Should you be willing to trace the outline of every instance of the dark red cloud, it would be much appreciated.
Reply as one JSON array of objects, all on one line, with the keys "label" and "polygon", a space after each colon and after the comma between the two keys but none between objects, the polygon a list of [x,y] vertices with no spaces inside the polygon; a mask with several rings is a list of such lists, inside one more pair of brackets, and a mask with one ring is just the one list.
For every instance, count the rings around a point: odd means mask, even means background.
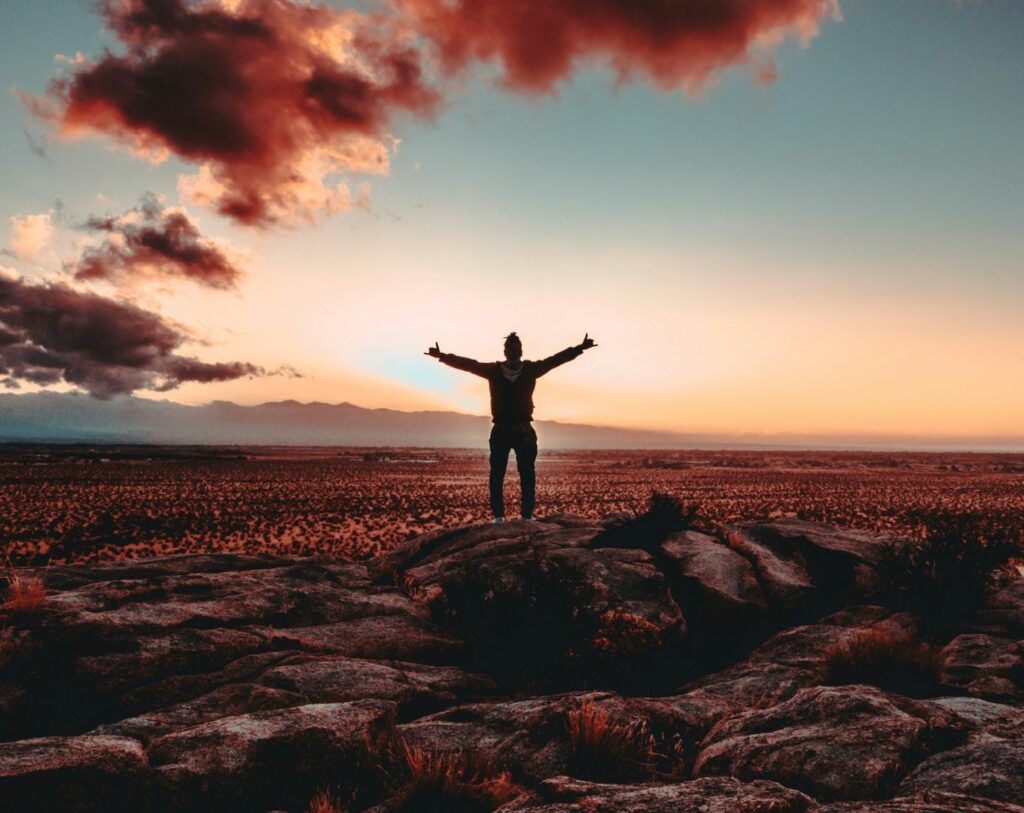
[{"label": "dark red cloud", "polygon": [[324,177],[342,171],[377,172],[386,170],[390,140],[388,128],[395,111],[429,115],[439,101],[438,94],[424,83],[419,54],[379,19],[292,0],[241,0],[233,11],[209,1],[165,0],[107,0],[100,6],[107,24],[125,47],[122,53],[107,52],[97,61],[80,66],[67,78],[54,81],[46,97],[27,100],[35,112],[57,119],[65,132],[96,130],[156,157],[169,152],[203,165],[198,177],[186,182],[183,190],[242,223],[260,225],[288,221],[348,206],[347,187],[329,189]]},{"label": "dark red cloud", "polygon": [[[838,13],[837,0],[404,0],[419,22],[422,32],[439,46],[445,68],[453,73],[476,61],[498,61],[508,86],[532,92],[549,92],[582,61],[602,60],[611,65],[624,80],[641,73],[664,89],[700,90],[725,67],[752,62],[760,45],[769,46],[787,36],[811,37],[823,20]],[[773,76],[769,64],[756,65],[758,77],[767,79]]]},{"label": "dark red cloud", "polygon": [[479,62],[498,63],[507,86],[532,93],[550,92],[581,63],[608,63],[623,80],[642,77],[667,90],[698,91],[730,65],[747,65],[761,81],[773,80],[772,47],[786,37],[810,38],[826,18],[838,13],[837,0],[380,0],[378,14],[365,14],[297,0],[101,0],[102,15],[122,47],[73,68],[70,75],[53,83],[45,97],[24,97],[34,112],[57,121],[66,134],[90,131],[110,136],[157,160],[170,153],[200,165],[197,174],[180,180],[181,192],[246,225],[288,223],[351,207],[364,198],[344,183],[331,187],[337,174],[386,172],[393,142],[389,129],[397,112],[428,117],[440,104],[441,92],[424,78],[424,63],[437,60],[441,76],[453,76]]},{"label": "dark red cloud", "polygon": [[212,382],[264,374],[262,368],[243,362],[209,363],[174,352],[188,338],[177,328],[157,314],[131,304],[88,293],[79,292],[61,284],[38,285],[0,273],[0,384],[11,386],[20,380],[46,385],[63,381],[79,387],[102,399],[143,389],[167,391],[189,381]]},{"label": "dark red cloud", "polygon": [[224,247],[202,236],[197,226],[182,209],[163,209],[154,197],[146,196],[139,207],[119,217],[92,218],[87,221],[86,228],[109,236],[98,246],[86,249],[71,269],[78,280],[130,280],[144,276],[187,279],[209,288],[226,289],[234,287],[242,274],[235,261]]}]

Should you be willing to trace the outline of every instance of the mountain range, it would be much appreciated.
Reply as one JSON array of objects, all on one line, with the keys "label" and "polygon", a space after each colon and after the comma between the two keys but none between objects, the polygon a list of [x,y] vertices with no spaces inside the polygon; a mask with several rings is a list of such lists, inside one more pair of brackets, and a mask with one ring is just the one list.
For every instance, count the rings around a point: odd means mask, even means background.
[{"label": "mountain range", "polygon": [[[0,442],[47,442],[331,446],[390,446],[486,448],[490,422],[488,417],[447,411],[407,411],[363,407],[346,402],[334,404],[288,400],[246,406],[223,400],[197,405],[125,396],[102,401],[79,392],[39,392],[26,394],[0,393]],[[1024,437],[833,436],[784,434],[723,435],[664,432],[541,420],[534,423],[543,449],[629,449],[660,448],[752,449],[879,449],[889,450],[1019,452],[1024,450]]]},{"label": "mountain range", "polygon": [[[286,445],[461,447],[486,447],[490,421],[488,417],[444,411],[405,411],[362,407],[347,402],[334,404],[288,400],[249,406],[222,400],[194,406],[170,401],[127,397],[99,400],[81,393],[42,392],[29,394],[0,394],[0,442],[46,442]],[[540,441],[547,448],[661,448],[679,446],[686,438],[668,433],[543,421],[535,423]]]}]

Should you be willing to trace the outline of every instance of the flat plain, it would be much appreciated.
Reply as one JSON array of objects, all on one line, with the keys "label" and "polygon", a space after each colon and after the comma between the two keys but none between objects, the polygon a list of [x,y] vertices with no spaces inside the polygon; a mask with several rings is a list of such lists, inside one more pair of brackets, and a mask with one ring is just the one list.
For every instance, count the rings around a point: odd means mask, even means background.
[{"label": "flat plain", "polygon": [[[340,555],[363,559],[390,548],[418,532],[487,520],[487,455],[483,450],[238,447],[53,446],[0,445],[0,551],[15,564],[107,560],[197,552],[254,552]],[[1024,454],[648,450],[640,451],[543,451],[538,461],[538,516],[567,512],[598,519],[616,512],[641,510],[652,491],[666,492],[701,506],[701,516],[708,522],[732,522],[796,516],[834,525],[913,535],[915,510],[992,512],[1024,518]],[[505,490],[510,516],[516,516],[519,491],[513,456]]]}]

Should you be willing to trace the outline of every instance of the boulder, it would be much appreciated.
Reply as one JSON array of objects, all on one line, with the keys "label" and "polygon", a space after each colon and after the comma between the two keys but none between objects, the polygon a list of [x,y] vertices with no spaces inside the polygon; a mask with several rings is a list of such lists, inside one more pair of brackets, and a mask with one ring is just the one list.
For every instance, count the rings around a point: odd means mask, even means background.
[{"label": "boulder", "polygon": [[148,634],[182,628],[205,629],[254,625],[277,627],[300,626],[396,612],[406,599],[395,591],[371,587],[365,567],[311,560],[295,560],[277,568],[231,571],[154,574],[136,579],[94,582],[66,591],[55,592],[47,598],[49,611],[58,617],[53,621],[67,634],[92,640],[123,634]]},{"label": "boulder", "polygon": [[376,755],[394,725],[394,704],[377,701],[312,704],[223,718],[152,740],[146,752],[155,770],[155,793],[167,809],[211,812],[227,809],[271,809],[275,806],[290,808],[297,799],[309,799],[317,788],[329,785],[343,791],[363,787],[373,774]]},{"label": "boulder", "polygon": [[784,518],[766,523],[741,523],[728,528],[727,537],[729,544],[752,562],[767,599],[775,606],[816,611],[839,608],[853,597],[869,595],[882,586],[878,569],[893,538],[865,531],[842,529],[794,518]]},{"label": "boulder", "polygon": [[388,572],[417,600],[429,608],[436,619],[466,643],[466,658],[472,669],[487,672],[503,684],[541,683],[552,688],[575,685],[608,686],[636,692],[656,684],[668,685],[678,669],[685,622],[669,591],[664,577],[647,554],[636,550],[605,549],[593,550],[582,546],[587,536],[574,529],[536,523],[517,528],[515,523],[469,528],[436,537],[432,543],[414,539],[373,566],[380,572]]},{"label": "boulder", "polygon": [[498,809],[502,813],[677,813],[681,811],[700,811],[704,813],[803,813],[814,809],[814,802],[802,793],[768,781],[743,782],[730,778],[704,778],[686,782],[651,786],[617,785],[593,783],[558,775],[540,784],[537,798],[527,798],[511,802]]},{"label": "boulder", "polygon": [[826,660],[829,649],[861,631],[876,628],[886,628],[902,631],[913,631],[913,619],[885,608],[873,606],[856,606],[826,617],[818,623],[795,627],[775,634],[735,664],[692,681],[677,692],[677,697],[686,697],[704,704],[719,707],[721,716],[738,714],[753,709],[763,709],[788,699],[800,690],[821,684],[826,679]]},{"label": "boulder", "polygon": [[984,606],[978,613],[980,619],[1018,638],[1024,635],[1024,579],[1018,578],[1011,581],[988,598]]},{"label": "boulder", "polygon": [[1007,726],[1024,721],[1024,710],[1018,706],[1008,705],[973,697],[945,697],[934,699],[932,702],[952,712],[963,722],[967,730],[987,730],[991,728]]},{"label": "boulder", "polygon": [[277,647],[363,658],[380,658],[434,664],[451,664],[456,662],[462,652],[462,642],[430,620],[428,611],[409,600],[406,605],[393,614],[358,617],[333,623],[273,629],[271,643]]},{"label": "boulder", "polygon": [[[408,746],[436,753],[460,752],[473,755],[534,782],[562,773],[590,779],[641,781],[649,778],[648,766],[655,770],[680,775],[689,771],[688,757],[718,711],[694,701],[671,698],[625,698],[609,692],[586,693],[577,692],[518,700],[461,705],[398,726],[398,735]],[[608,725],[607,749],[585,753],[575,752],[570,734],[570,720],[582,716],[599,726]]]},{"label": "boulder", "polygon": [[714,726],[702,743],[695,767],[695,775],[730,775],[744,780],[763,779],[777,781],[823,800],[847,800],[878,798],[889,793],[901,779],[909,763],[919,755],[950,747],[962,738],[953,715],[939,706],[892,695],[870,686],[814,687],[798,691],[791,699],[771,707],[728,718]]},{"label": "boulder", "polygon": [[81,812],[134,811],[146,809],[148,797],[148,767],[141,743],[134,739],[118,736],[86,735],[74,737],[47,737],[0,743],[0,796],[5,810],[16,811],[56,810]]},{"label": "boulder", "polygon": [[788,540],[781,540],[768,533],[763,540],[754,528],[735,527],[728,530],[727,539],[730,547],[744,557],[751,563],[766,600],[774,607],[788,609],[800,607],[808,601],[815,588],[802,558]]},{"label": "boulder", "polygon": [[767,604],[750,561],[712,536],[695,531],[687,531],[673,535],[662,544],[660,564],[668,579],[674,598],[686,617],[691,633],[689,650],[703,661],[715,662],[748,648],[750,642],[762,637],[768,625]]},{"label": "boulder", "polygon": [[906,796],[928,791],[958,792],[987,798],[1001,802],[1024,806],[1024,722],[1018,721],[1007,725],[990,727],[989,731],[973,735],[964,745],[932,756],[922,762],[899,785],[896,791],[898,796]]},{"label": "boulder", "polygon": [[854,802],[845,802],[830,804],[815,808],[815,813],[1024,813],[1024,808],[1017,805],[993,801],[985,798],[957,793],[935,792],[927,792],[918,795],[884,801]]},{"label": "boulder", "polygon": [[223,685],[204,695],[161,709],[100,726],[93,733],[133,737],[146,744],[159,737],[227,717],[235,717],[254,712],[301,705],[306,701],[296,693],[248,683]]},{"label": "boulder", "polygon": [[259,685],[285,691],[300,696],[306,703],[331,703],[361,699],[393,700],[404,715],[420,715],[491,693],[494,689],[493,682],[484,676],[468,674],[455,667],[440,667],[393,661],[383,662],[334,656],[292,655],[266,671],[255,681]]},{"label": "boulder", "polygon": [[731,613],[737,610],[765,608],[766,604],[752,565],[747,559],[712,536],[694,531],[686,531],[674,535],[662,544],[661,550],[666,560],[666,568],[701,600],[709,611]]},{"label": "boulder", "polygon": [[[12,619],[4,638],[20,642],[16,652],[5,644],[5,654],[13,653],[0,676],[0,740],[43,735],[78,734],[130,718],[140,718],[148,731],[151,711],[171,709],[189,720],[208,720],[207,713],[188,710],[191,702],[224,686],[247,683],[298,649],[317,654],[440,664],[454,662],[463,648],[461,642],[431,619],[429,611],[395,587],[372,584],[365,566],[319,558],[248,557],[229,554],[161,558],[137,562],[61,566],[46,574],[49,592],[44,613]],[[260,710],[265,699],[251,692],[255,706],[244,706],[242,689],[224,693],[242,703],[236,711]],[[153,730],[166,734],[166,720]]]},{"label": "boulder", "polygon": [[557,530],[563,527],[555,523],[518,521],[496,524],[492,523],[452,528],[443,528],[433,532],[418,535],[389,551],[371,560],[368,565],[370,574],[379,581],[400,580],[402,573],[413,567],[451,556],[463,550],[471,549],[488,541],[532,536],[540,532]]},{"label": "boulder", "polygon": [[977,633],[958,635],[944,647],[941,653],[941,679],[946,685],[962,689],[975,696],[995,700],[1021,700],[1024,696],[1020,688],[1024,681],[1024,643]]}]

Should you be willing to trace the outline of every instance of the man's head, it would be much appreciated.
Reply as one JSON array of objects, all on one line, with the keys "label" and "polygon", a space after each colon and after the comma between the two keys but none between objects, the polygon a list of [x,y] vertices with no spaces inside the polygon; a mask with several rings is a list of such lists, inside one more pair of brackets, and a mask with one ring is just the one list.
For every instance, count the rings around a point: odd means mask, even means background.
[{"label": "man's head", "polygon": [[517,362],[521,360],[522,356],[522,346],[521,341],[514,331],[505,337],[504,350],[506,360],[513,362]]}]

